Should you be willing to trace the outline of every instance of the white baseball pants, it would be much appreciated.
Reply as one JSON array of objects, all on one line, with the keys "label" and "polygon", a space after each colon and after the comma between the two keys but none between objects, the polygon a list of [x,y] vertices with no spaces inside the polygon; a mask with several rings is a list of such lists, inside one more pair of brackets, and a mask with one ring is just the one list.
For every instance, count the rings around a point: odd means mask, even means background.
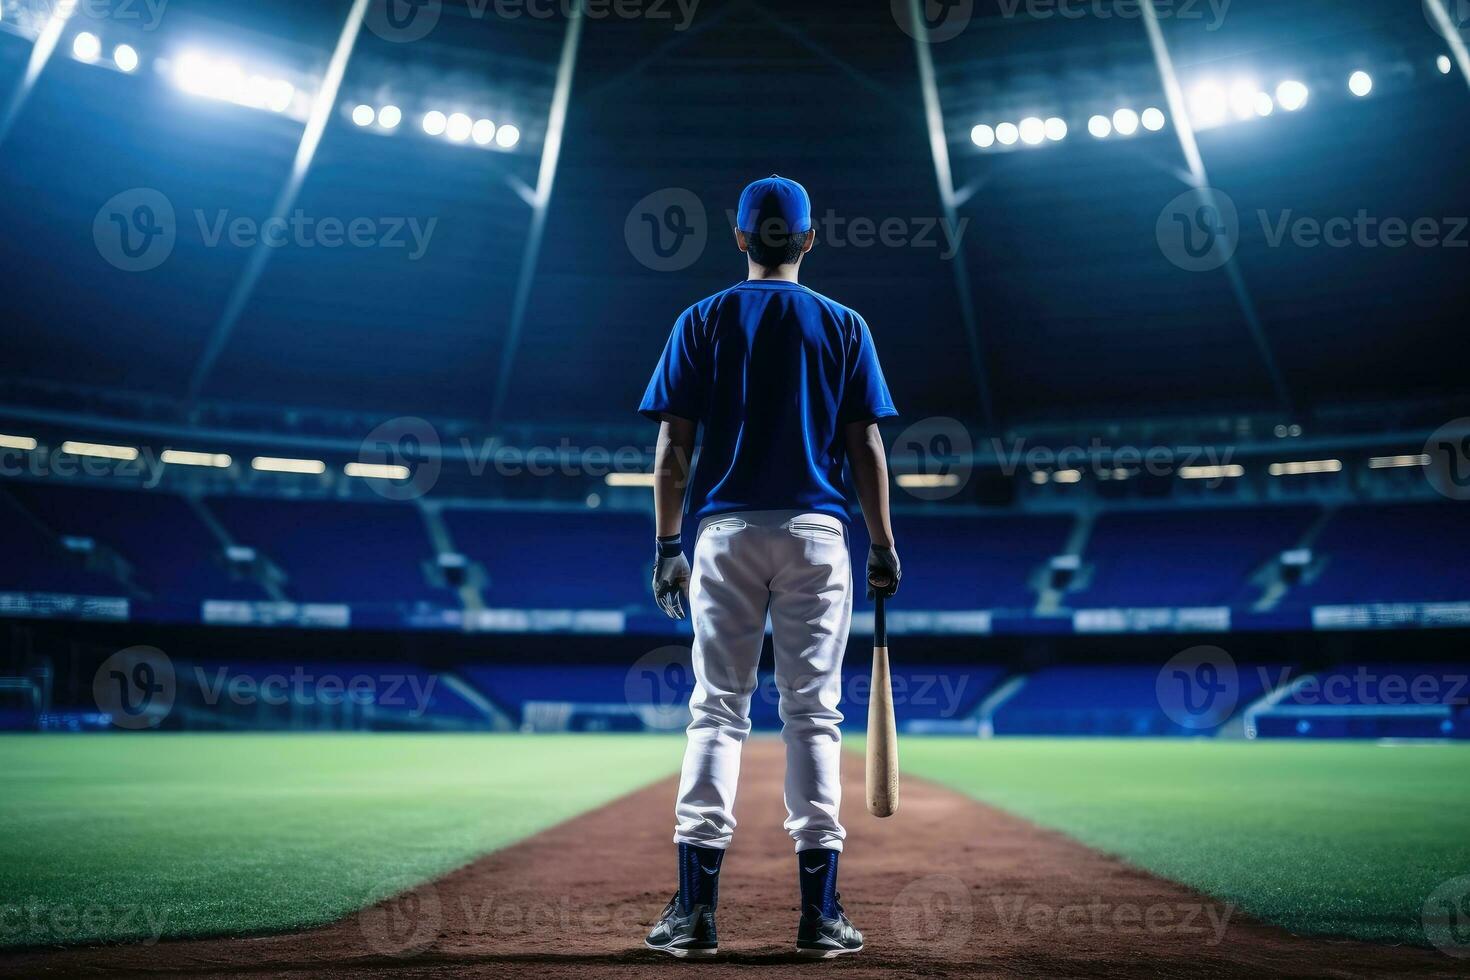
[{"label": "white baseball pants", "polygon": [[841,521],[827,515],[784,511],[761,511],[722,515],[702,521],[694,552],[689,595],[694,632],[693,665],[696,682],[690,704],[692,714],[677,804],[675,841],[717,848],[728,847],[736,825],[734,810],[742,747],[752,727],[748,715],[769,612],[787,763],[785,783],[786,828],[800,851],[816,848],[842,850],[845,831],[840,822],[840,725],[841,667],[851,621],[852,585],[846,528]]}]

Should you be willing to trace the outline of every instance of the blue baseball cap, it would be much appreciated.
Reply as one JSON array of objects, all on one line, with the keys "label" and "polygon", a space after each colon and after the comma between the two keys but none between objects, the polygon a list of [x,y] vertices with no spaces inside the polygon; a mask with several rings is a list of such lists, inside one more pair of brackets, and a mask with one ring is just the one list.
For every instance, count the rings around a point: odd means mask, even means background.
[{"label": "blue baseball cap", "polygon": [[738,230],[752,235],[769,221],[778,220],[785,226],[781,230],[791,234],[807,232],[812,226],[810,197],[804,187],[798,182],[775,175],[753,182],[744,189],[740,199],[737,216]]}]

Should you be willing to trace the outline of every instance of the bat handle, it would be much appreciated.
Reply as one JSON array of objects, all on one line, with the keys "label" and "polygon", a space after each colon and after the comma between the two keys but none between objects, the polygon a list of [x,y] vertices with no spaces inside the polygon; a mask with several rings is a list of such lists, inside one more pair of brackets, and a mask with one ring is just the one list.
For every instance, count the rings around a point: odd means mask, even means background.
[{"label": "bat handle", "polygon": [[885,599],[882,595],[878,595],[875,601],[874,624],[874,646],[887,648],[887,633],[885,609]]}]

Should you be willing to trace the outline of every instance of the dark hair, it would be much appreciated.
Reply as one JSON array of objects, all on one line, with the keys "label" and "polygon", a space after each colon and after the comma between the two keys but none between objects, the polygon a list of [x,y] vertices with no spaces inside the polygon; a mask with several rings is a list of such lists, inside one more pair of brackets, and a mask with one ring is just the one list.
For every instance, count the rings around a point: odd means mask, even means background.
[{"label": "dark hair", "polygon": [[809,238],[814,232],[810,230],[794,234],[784,230],[783,222],[774,220],[761,223],[756,232],[745,234],[749,256],[755,264],[768,269],[798,262],[804,253]]}]

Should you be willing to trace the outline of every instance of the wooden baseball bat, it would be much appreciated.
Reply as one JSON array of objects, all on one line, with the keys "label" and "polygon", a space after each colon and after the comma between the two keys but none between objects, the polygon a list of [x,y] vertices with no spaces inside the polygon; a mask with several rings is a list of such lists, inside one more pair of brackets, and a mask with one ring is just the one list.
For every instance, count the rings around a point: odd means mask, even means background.
[{"label": "wooden baseball bat", "polygon": [[879,818],[889,817],[897,811],[899,802],[899,770],[897,737],[889,662],[885,615],[885,600],[881,596],[876,599],[875,614],[874,644],[866,750],[866,792],[868,812]]}]

